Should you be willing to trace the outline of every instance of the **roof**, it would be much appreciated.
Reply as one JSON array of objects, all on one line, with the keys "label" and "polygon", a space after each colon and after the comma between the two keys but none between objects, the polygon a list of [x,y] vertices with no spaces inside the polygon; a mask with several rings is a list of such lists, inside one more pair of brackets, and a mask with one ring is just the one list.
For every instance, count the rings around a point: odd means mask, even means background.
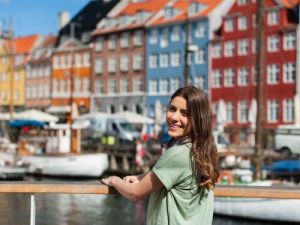
[{"label": "roof", "polygon": [[165,4],[169,2],[169,0],[146,0],[142,1],[136,2],[131,2],[126,5],[122,10],[114,16],[109,18],[117,19],[125,15],[132,16],[136,15],[139,12],[147,12],[151,13],[150,17],[145,20],[147,21],[142,21],[144,22],[134,20],[130,23],[128,25],[124,25],[120,26],[121,25],[117,24],[111,28],[102,27],[97,29],[93,32],[93,35],[97,35],[107,33],[116,32],[121,30],[125,30],[137,28],[145,26],[145,23],[150,20],[153,16],[155,12],[159,11]]},{"label": "roof", "polygon": [[62,36],[70,36],[70,29],[71,23],[75,23],[76,24],[75,33],[75,37],[79,40],[81,40],[81,37],[83,33],[87,32],[91,32],[95,29],[97,24],[119,1],[120,0],[109,0],[111,1],[103,0],[91,0],[88,4],[81,9],[71,20],[71,21],[59,31],[58,37],[56,45],[57,46],[60,44]]},{"label": "roof", "polygon": [[34,62],[38,62],[43,61],[47,59],[50,59],[51,55],[51,52],[54,47],[56,41],[56,37],[52,35],[47,35],[49,36],[45,36],[40,44],[31,52],[29,60],[30,63]]},{"label": "roof", "polygon": [[222,0],[194,0],[189,2],[187,1],[178,0],[174,2],[167,5],[175,9],[179,10],[179,12],[177,15],[170,18],[166,18],[164,17],[164,13],[161,13],[160,16],[153,20],[147,25],[152,26],[160,25],[168,23],[174,23],[181,22],[185,20],[186,20],[188,12],[187,13],[188,7],[188,5],[194,2],[200,4],[204,6],[204,8],[197,13],[193,15],[189,15],[189,19],[195,19],[201,17],[207,17],[211,11],[217,7],[221,2],[222,4]]},{"label": "roof", "polygon": [[40,37],[39,35],[32,35],[28,36],[24,36],[15,38],[14,41],[15,53],[18,54],[22,54],[30,52],[35,46],[35,45]]}]

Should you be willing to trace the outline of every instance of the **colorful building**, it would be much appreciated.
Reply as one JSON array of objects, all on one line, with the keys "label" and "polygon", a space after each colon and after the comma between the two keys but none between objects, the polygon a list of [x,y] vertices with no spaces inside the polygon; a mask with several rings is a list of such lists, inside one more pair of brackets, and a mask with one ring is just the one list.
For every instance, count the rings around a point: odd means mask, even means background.
[{"label": "colorful building", "polygon": [[[40,43],[41,39],[40,35],[31,35],[29,36],[17,37],[11,41],[7,41],[6,49],[5,54],[2,58],[3,62],[7,63],[7,66],[2,67],[3,73],[2,71],[1,90],[2,96],[2,100],[1,104],[5,111],[9,110],[11,104],[14,108],[14,110],[22,110],[25,106],[25,89],[26,71],[26,67],[28,60],[29,55],[32,50]],[[9,53],[9,55],[6,54]]]},{"label": "colorful building", "polygon": [[118,112],[126,110],[143,114],[145,107],[145,92],[146,88],[145,83],[146,41],[147,40],[145,24],[152,19],[155,14],[169,1],[165,0],[145,0],[143,1],[122,1],[109,13],[105,19],[101,20],[93,34],[94,45],[93,52],[94,69],[92,87],[94,92],[93,99],[93,111],[98,111],[112,113]]},{"label": "colorful building", "polygon": [[263,99],[262,106],[264,110],[263,117],[263,128],[271,130],[282,124],[290,124],[294,123],[295,117],[295,104],[294,100],[296,93],[296,76],[297,72],[296,67],[297,58],[296,53],[297,33],[296,31],[298,19],[294,10],[295,4],[290,4],[294,1],[280,1],[270,0],[264,1],[265,5],[264,30],[264,39],[262,43],[257,43],[256,36],[258,27],[256,14],[257,10],[257,5],[256,1],[246,0],[237,0],[224,19],[221,28],[217,33],[212,43],[212,55],[211,98],[214,108],[216,120],[220,128],[228,133],[230,138],[233,143],[239,143],[244,142],[249,143],[255,129],[257,112],[257,78],[258,74],[256,64],[257,56],[263,44],[265,50],[262,54],[263,63],[261,79],[263,83]]},{"label": "colorful building", "polygon": [[186,83],[192,85],[202,88],[208,91],[209,87],[208,76],[210,68],[209,43],[213,36],[213,32],[218,29],[221,24],[222,15],[226,13],[232,5],[234,1],[209,0],[186,1],[178,0],[176,1],[171,1],[166,5],[157,14],[147,25],[147,61],[146,65],[147,87],[147,102],[148,116],[161,120],[160,116],[169,102],[170,96],[175,90]]},{"label": "colorful building", "polygon": [[56,36],[45,36],[40,44],[30,53],[29,58],[27,63],[26,76],[26,105],[25,103],[26,108],[33,108],[38,109],[44,111],[50,107],[51,103],[51,84],[52,64],[51,60],[52,54],[56,40]]}]

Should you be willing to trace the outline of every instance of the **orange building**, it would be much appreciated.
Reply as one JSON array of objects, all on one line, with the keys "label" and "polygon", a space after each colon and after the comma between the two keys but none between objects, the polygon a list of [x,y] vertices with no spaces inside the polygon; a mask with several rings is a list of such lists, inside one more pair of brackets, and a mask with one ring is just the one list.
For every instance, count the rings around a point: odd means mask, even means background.
[{"label": "orange building", "polygon": [[51,91],[52,89],[51,107],[47,110],[48,112],[60,115],[61,121],[67,122],[71,114],[78,110],[80,114],[88,112],[90,107],[90,76],[91,72],[90,51],[90,47],[81,43],[75,39],[70,38],[57,47],[54,51],[52,57],[52,68]]}]

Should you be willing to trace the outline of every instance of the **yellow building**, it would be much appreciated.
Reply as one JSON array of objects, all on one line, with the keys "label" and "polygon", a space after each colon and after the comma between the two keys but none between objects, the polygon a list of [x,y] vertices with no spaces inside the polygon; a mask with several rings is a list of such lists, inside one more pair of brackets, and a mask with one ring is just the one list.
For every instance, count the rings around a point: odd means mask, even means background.
[{"label": "yellow building", "polygon": [[[26,71],[26,67],[29,53],[39,44],[40,38],[38,35],[30,35],[16,38],[11,42],[7,41],[2,41],[0,53],[0,105],[3,108],[8,110],[10,105],[14,106],[15,110],[23,108],[25,104],[25,98]],[[11,51],[14,54],[10,54]],[[10,97],[13,96],[13,98]]]}]

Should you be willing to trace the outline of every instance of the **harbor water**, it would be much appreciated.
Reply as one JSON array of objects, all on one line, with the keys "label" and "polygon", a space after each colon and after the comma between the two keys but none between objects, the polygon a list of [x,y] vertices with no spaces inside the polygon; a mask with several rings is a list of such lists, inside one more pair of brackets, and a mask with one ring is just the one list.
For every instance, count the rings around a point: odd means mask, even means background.
[{"label": "harbor water", "polygon": [[[95,224],[100,225],[142,225],[146,224],[146,215],[147,201],[145,200],[135,202],[131,202],[119,195],[97,195],[75,194],[35,194],[36,212],[36,225],[91,225]],[[30,224],[30,195],[26,194],[0,194],[0,225],[23,225]],[[280,223],[239,219],[234,219],[226,217],[222,217],[214,215],[213,225],[262,225],[285,224],[287,223]]]}]

